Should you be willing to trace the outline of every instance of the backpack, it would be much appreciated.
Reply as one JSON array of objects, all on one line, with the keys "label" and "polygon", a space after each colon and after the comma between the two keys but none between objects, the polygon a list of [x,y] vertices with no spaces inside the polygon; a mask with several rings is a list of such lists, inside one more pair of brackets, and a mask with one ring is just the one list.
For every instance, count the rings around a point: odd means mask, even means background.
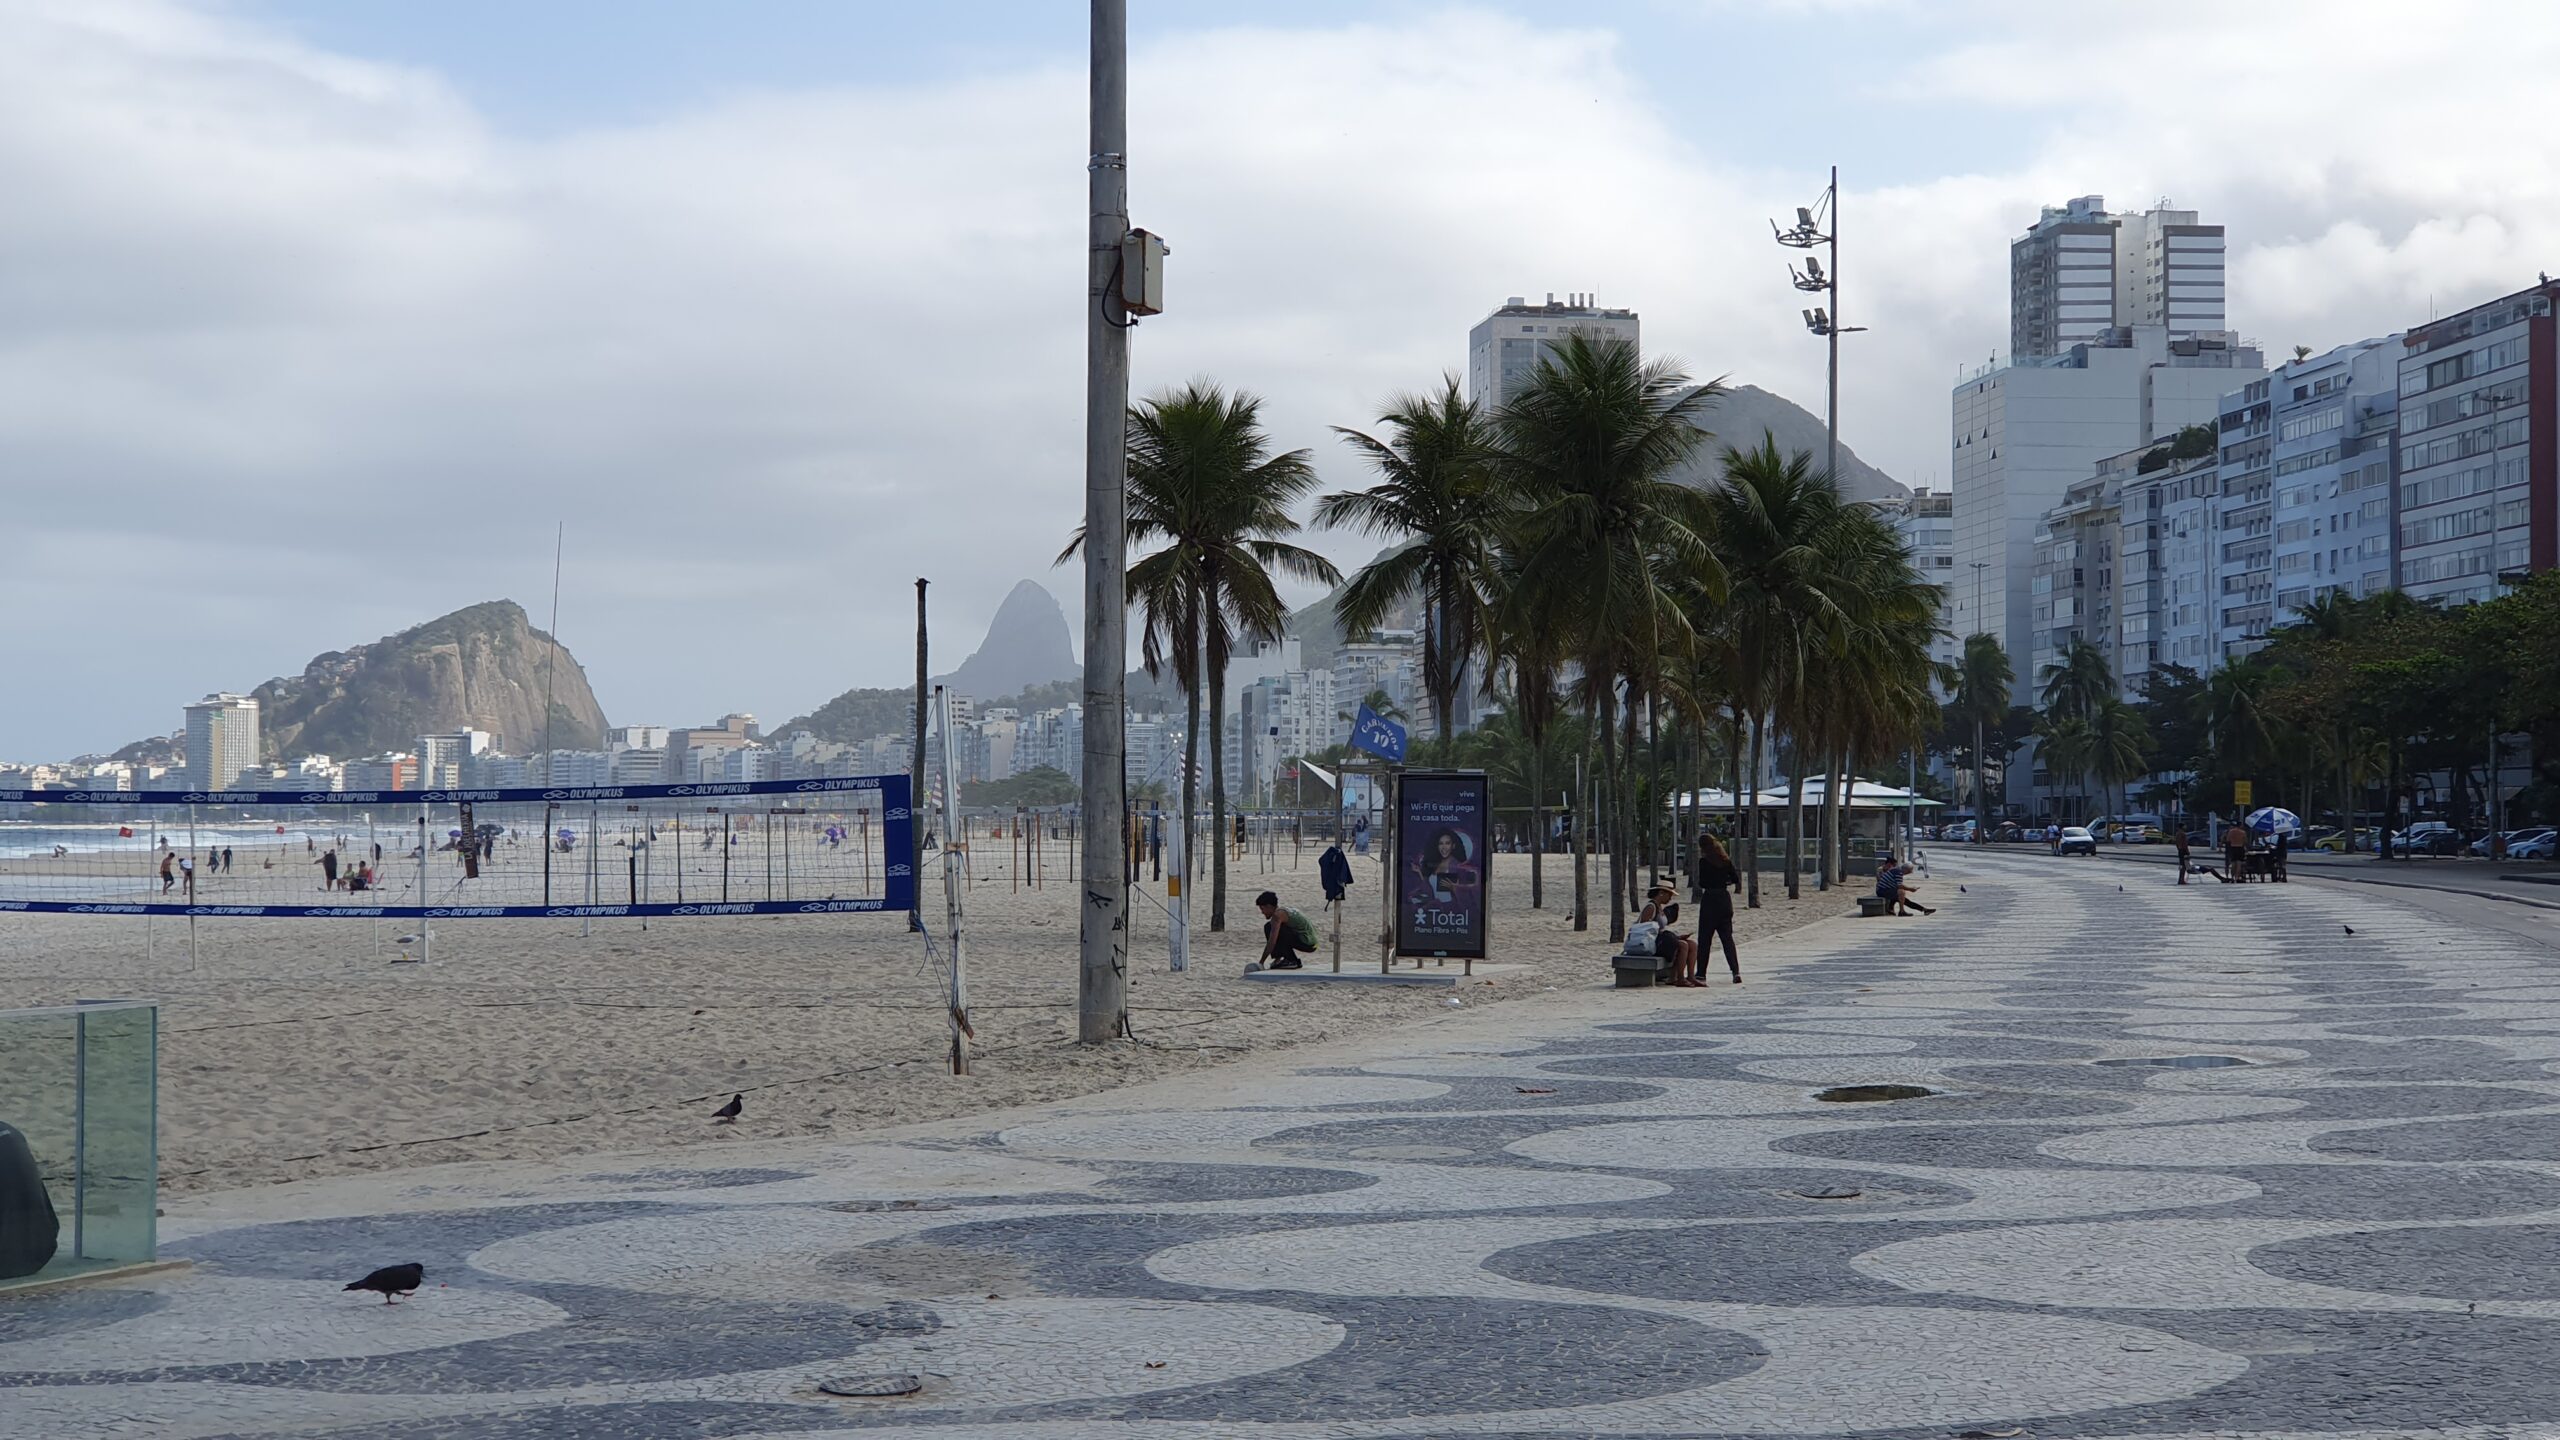
[{"label": "backpack", "polygon": [[1627,932],[1622,953],[1650,955],[1655,953],[1656,939],[1662,927],[1656,921],[1637,921],[1630,925]]}]

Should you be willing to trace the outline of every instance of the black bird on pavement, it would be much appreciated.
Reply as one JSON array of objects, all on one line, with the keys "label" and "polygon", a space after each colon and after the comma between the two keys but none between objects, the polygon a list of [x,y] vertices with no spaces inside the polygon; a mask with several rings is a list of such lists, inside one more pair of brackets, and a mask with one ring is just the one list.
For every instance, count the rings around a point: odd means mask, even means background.
[{"label": "black bird on pavement", "polygon": [[2342,925],[2342,929],[2346,935],[2352,935],[2356,933],[2351,926],[2346,926]]},{"label": "black bird on pavement", "polygon": [[414,1293],[423,1280],[423,1264],[416,1262],[377,1268],[361,1279],[343,1286],[343,1291],[365,1291],[383,1294],[386,1305],[395,1303],[395,1295]]},{"label": "black bird on pavement", "polygon": [[1959,884],[1959,893],[1969,893],[1964,885]]},{"label": "black bird on pavement", "polygon": [[730,1101],[713,1114],[713,1122],[723,1124],[733,1123],[743,1111],[743,1094],[734,1094]]}]

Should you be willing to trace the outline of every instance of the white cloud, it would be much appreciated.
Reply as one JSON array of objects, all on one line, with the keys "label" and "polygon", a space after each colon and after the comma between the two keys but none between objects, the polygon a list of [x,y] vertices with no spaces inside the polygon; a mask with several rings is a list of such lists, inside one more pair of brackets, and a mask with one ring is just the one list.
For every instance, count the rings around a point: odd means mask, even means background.
[{"label": "white cloud", "polygon": [[[1080,515],[1084,90],[1080,62],[940,82],[739,96],[635,124],[533,140],[498,132],[434,74],[328,55],[242,21],[148,0],[0,4],[0,428],[0,489],[19,561],[0,570],[0,669],[47,667],[46,706],[0,706],[0,754],[38,758],[173,725],[179,703],[461,604],[505,593],[542,610],[553,522],[570,523],[564,631],[615,718],[682,723],[742,705],[775,718],[902,671],[910,578],[933,575],[942,657],[956,663],[1014,580],[1035,574],[1072,606],[1077,585],[1046,565]],[[1174,242],[1167,313],[1135,336],[1140,390],[1204,374],[1266,394],[1275,438],[1315,449],[1330,485],[1361,482],[1325,430],[1462,364],[1465,329],[1506,294],[1584,289],[1642,310],[1650,347],[1819,405],[1821,347],[1803,336],[1766,223],[1819,187],[1798,159],[1721,152],[1712,72],[1693,96],[1648,92],[1618,35],[1453,11],[1386,25],[1201,31],[1143,43],[1133,58],[1133,215]],[[2235,321],[2276,349],[2390,329],[2530,280],[2559,236],[2546,73],[2560,22],[2508,7],[2439,6],[2431,17],[2333,5],[2312,25],[2273,7],[1817,4],[1814,22],[1936,27],[1934,44],[1855,47],[1840,92],[1945,126],[1945,173],[1874,188],[1848,165],[1848,319],[1843,433],[1863,454],[1910,480],[1944,468],[1947,382],[2005,340],[2006,242],[2042,204],[2095,189],[2122,203],[2166,192],[2232,227]],[[2024,161],[1977,174],[1968,125],[2032,132]]]}]

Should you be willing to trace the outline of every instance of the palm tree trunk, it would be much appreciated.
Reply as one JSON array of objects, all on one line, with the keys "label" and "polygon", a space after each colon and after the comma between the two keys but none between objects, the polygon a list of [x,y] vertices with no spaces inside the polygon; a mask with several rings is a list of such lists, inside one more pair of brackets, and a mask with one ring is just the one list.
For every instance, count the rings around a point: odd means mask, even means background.
[{"label": "palm tree trunk", "polygon": [[1843,747],[1834,783],[1826,794],[1833,812],[1832,833],[1835,849],[1833,873],[1837,882],[1845,885],[1848,879],[1846,865],[1855,778],[1855,747],[1851,744]]},{"label": "palm tree trunk", "polygon": [[1227,895],[1227,800],[1224,777],[1223,704],[1225,678],[1223,665],[1210,661],[1208,673],[1209,703],[1210,774],[1213,816],[1211,904],[1209,930],[1217,933],[1224,930]]},{"label": "palm tree trunk", "polygon": [[1801,861],[1803,857],[1804,828],[1801,804],[1803,789],[1802,772],[1806,758],[1800,748],[1790,765],[1785,862],[1788,899],[1793,900],[1801,898]]},{"label": "palm tree trunk", "polygon": [[1823,751],[1825,788],[1824,797],[1814,831],[1814,838],[1818,853],[1816,871],[1817,889],[1826,893],[1833,883],[1833,850],[1835,818],[1834,803],[1837,793],[1838,752],[1827,748]]},{"label": "palm tree trunk", "polygon": [[1182,846],[1176,858],[1177,872],[1187,903],[1194,894],[1193,880],[1195,871],[1191,861],[1196,845],[1196,811],[1201,699],[1196,683],[1186,689],[1186,750],[1180,801],[1182,818]]},{"label": "palm tree trunk", "polygon": [[1667,869],[1663,839],[1667,815],[1659,778],[1666,772],[1661,762],[1659,718],[1657,704],[1649,697],[1647,705],[1647,809],[1646,814],[1647,846],[1651,863],[1648,869],[1654,871]]},{"label": "palm tree trunk", "polygon": [[1544,831],[1542,776],[1543,745],[1532,742],[1528,759],[1528,773],[1531,803],[1530,810],[1531,816],[1529,837],[1532,909],[1543,909],[1543,883],[1542,866]]},{"label": "palm tree trunk", "polygon": [[1745,826],[1744,844],[1748,852],[1745,860],[1746,908],[1759,908],[1761,904],[1759,846],[1761,824],[1758,780],[1763,768],[1767,719],[1765,713],[1755,710],[1751,717],[1751,735],[1748,773],[1742,782],[1749,785],[1748,799],[1744,800]]},{"label": "palm tree trunk", "polygon": [[1590,732],[1586,729],[1584,755],[1577,757],[1576,786],[1570,819],[1573,860],[1573,929],[1584,932],[1588,927],[1588,851],[1586,836],[1591,819],[1590,776],[1591,771]]},{"label": "palm tree trunk", "polygon": [[1973,785],[1974,843],[1981,843],[1985,837],[1986,823],[1985,798],[1986,794],[1984,753],[1985,725],[1978,711],[1974,718],[1974,739],[1972,759]]},{"label": "palm tree trunk", "polygon": [[1614,697],[1604,691],[1600,703],[1602,714],[1600,726],[1603,755],[1603,773],[1607,778],[1610,794],[1610,820],[1608,828],[1608,893],[1611,897],[1608,936],[1613,942],[1623,940],[1627,915],[1622,899],[1626,882],[1625,854],[1619,839],[1625,807],[1623,781],[1620,769],[1620,748],[1617,742]]}]

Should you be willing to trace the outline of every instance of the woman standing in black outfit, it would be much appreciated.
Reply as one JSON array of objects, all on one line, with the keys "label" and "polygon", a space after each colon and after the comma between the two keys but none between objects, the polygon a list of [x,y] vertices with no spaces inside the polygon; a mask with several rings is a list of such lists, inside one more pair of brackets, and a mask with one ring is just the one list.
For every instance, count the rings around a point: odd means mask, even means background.
[{"label": "woman standing in black outfit", "polygon": [[1734,936],[1733,893],[1741,888],[1742,878],[1724,847],[1711,832],[1700,831],[1694,867],[1695,890],[1699,898],[1698,930],[1694,941],[1699,951],[1698,968],[1703,972],[1710,937],[1720,937],[1733,983],[1742,983]]}]

